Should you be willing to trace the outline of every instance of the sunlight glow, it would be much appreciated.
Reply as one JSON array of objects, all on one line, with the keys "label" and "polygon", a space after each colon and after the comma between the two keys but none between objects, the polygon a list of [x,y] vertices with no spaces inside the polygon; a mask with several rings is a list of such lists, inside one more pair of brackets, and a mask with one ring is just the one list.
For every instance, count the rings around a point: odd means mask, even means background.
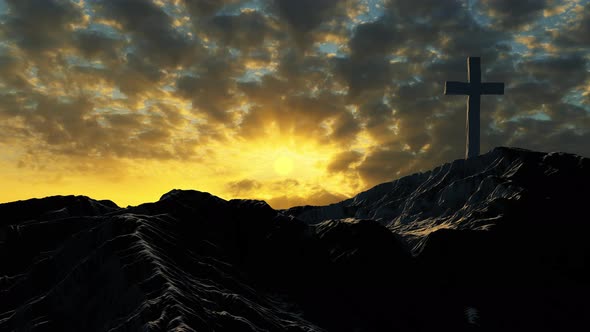
[{"label": "sunlight glow", "polygon": [[276,173],[283,176],[288,175],[292,172],[293,168],[293,160],[290,158],[286,156],[280,156],[279,158],[275,160],[274,165],[274,169]]}]

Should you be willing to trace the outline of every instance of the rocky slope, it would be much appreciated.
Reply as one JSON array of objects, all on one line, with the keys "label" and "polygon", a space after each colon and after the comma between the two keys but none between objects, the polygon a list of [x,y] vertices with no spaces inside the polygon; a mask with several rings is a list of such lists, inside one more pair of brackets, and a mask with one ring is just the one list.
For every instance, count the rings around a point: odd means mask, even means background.
[{"label": "rocky slope", "polygon": [[590,263],[589,220],[586,205],[590,196],[590,160],[574,155],[540,153],[501,147],[475,160],[459,160],[432,170],[378,186],[347,201],[325,207],[301,207],[277,212],[263,202],[250,200],[224,200],[204,192],[172,190],[156,202],[123,209],[108,201],[97,201],[81,196],[54,197],[0,204],[0,331],[425,331],[442,330],[465,331],[573,331],[590,329]]},{"label": "rocky slope", "polygon": [[532,200],[539,204],[556,204],[560,207],[570,205],[575,209],[590,197],[590,160],[579,156],[561,153],[543,153],[511,148],[499,147],[478,158],[466,160],[462,159],[445,164],[427,172],[414,174],[388,183],[383,183],[352,198],[332,205],[319,207],[308,206],[291,208],[285,212],[311,224],[318,223],[325,220],[368,219],[377,221],[403,237],[411,246],[415,254],[420,251],[431,233],[441,229],[468,230],[487,230],[500,223],[509,209],[525,208],[528,201]]}]

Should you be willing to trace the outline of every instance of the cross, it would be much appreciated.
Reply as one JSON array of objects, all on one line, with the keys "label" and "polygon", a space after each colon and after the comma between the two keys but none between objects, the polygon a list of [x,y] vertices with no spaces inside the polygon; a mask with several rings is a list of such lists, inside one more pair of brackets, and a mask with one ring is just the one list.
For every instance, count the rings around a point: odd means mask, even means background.
[{"label": "cross", "polygon": [[446,81],[445,86],[444,95],[468,95],[466,119],[466,159],[479,156],[480,151],[480,95],[486,94],[489,95],[504,95],[504,83],[493,82],[487,83],[481,83],[480,57],[467,57],[468,73],[468,82]]}]

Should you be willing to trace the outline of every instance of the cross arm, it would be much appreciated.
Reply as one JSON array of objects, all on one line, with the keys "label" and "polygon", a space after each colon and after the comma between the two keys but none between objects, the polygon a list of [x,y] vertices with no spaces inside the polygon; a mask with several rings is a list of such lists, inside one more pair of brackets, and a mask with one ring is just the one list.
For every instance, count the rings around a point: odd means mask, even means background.
[{"label": "cross arm", "polygon": [[489,82],[487,83],[483,83],[482,85],[482,89],[481,93],[483,94],[492,95],[503,95],[504,93],[504,83],[493,82]]},{"label": "cross arm", "polygon": [[469,95],[470,93],[470,85],[469,83],[453,81],[446,81],[445,84],[444,94],[447,95]]}]

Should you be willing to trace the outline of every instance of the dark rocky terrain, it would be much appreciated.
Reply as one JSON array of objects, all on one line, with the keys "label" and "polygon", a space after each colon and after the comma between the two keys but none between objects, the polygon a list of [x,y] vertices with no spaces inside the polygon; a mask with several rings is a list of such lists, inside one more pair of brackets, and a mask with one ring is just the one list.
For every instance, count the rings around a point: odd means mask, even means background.
[{"label": "dark rocky terrain", "polygon": [[371,189],[348,200],[325,207],[298,207],[277,212],[260,200],[224,200],[204,192],[172,190],[156,202],[121,209],[109,201],[96,201],[84,196],[52,197],[0,204],[0,331],[447,331],[590,331],[590,253],[588,205],[590,201],[590,159],[563,153],[548,154],[517,149],[498,148],[473,160],[457,160],[428,172],[412,175]]}]

